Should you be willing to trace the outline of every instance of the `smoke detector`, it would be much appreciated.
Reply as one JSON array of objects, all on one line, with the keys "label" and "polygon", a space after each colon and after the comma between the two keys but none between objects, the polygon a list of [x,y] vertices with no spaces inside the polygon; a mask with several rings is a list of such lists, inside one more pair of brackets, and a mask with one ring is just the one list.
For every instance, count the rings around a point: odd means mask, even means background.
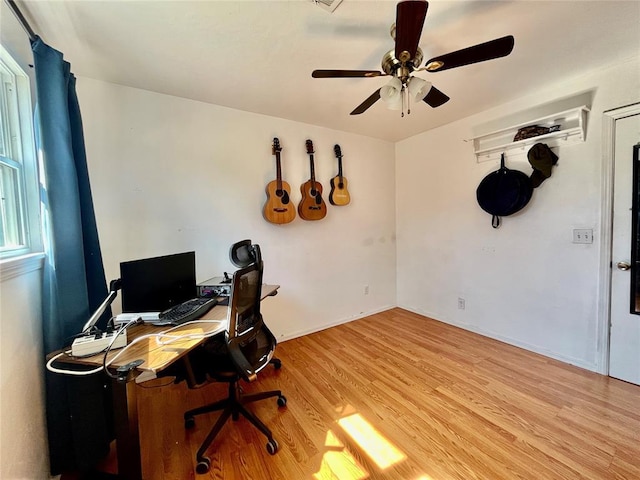
[{"label": "smoke detector", "polygon": [[339,5],[342,1],[343,0],[310,0],[310,1],[324,10],[330,13],[332,13]]}]

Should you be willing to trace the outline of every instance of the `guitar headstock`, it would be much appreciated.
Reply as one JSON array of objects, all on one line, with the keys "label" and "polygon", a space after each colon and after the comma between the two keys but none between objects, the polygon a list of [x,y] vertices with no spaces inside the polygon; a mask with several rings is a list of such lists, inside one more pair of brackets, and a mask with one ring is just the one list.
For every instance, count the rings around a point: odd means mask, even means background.
[{"label": "guitar headstock", "polygon": [[272,154],[276,155],[275,154],[281,151],[282,148],[281,148],[279,140],[276,136],[273,140],[272,150]]},{"label": "guitar headstock", "polygon": [[341,148],[337,143],[334,147],[334,151],[337,158],[341,158],[342,157]]},{"label": "guitar headstock", "polygon": [[314,154],[313,143],[309,138],[307,141],[306,139],[306,145],[307,153],[310,154]]}]

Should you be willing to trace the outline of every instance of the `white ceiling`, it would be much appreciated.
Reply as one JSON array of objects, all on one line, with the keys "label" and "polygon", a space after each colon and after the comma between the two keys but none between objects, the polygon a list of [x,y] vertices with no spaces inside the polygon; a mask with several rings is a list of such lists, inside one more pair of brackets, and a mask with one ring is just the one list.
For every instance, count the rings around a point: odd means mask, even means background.
[{"label": "white ceiling", "polygon": [[394,46],[388,31],[395,18],[396,1],[344,0],[332,14],[307,0],[283,1],[129,1],[16,1],[32,26],[45,42],[63,52],[76,74],[138,88],[393,141],[397,141],[522,96],[536,88],[640,55],[640,1],[445,1],[431,0],[420,43],[425,59],[510,34],[515,35],[515,51],[508,57],[437,73],[418,73],[452,98],[448,103],[435,110],[421,102],[402,118],[379,102],[362,115],[352,117],[348,114],[388,78],[311,79],[313,69],[380,69],[381,57]]}]

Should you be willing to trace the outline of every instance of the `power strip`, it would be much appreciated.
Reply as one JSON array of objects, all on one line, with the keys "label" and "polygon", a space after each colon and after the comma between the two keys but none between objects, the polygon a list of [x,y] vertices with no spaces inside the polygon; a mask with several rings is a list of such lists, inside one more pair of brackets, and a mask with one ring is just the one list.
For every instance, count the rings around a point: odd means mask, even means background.
[{"label": "power strip", "polygon": [[127,343],[126,331],[122,331],[119,335],[117,332],[101,333],[93,335],[89,335],[75,339],[72,345],[72,356],[88,356],[103,352],[109,345],[116,334],[117,336],[111,348],[112,349],[125,347]]}]

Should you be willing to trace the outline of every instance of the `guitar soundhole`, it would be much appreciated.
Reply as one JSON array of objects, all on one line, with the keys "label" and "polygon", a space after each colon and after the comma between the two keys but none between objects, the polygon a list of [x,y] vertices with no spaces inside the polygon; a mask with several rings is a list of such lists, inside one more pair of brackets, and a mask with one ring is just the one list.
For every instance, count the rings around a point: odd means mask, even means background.
[{"label": "guitar soundhole", "polygon": [[[285,205],[289,203],[289,196],[286,190],[278,190],[277,189],[276,194],[278,197],[281,197],[281,203]],[[277,193],[280,192],[279,194]]]},{"label": "guitar soundhole", "polygon": [[310,196],[315,197],[316,197],[317,193],[318,192],[314,189],[311,189],[310,192]]},{"label": "guitar soundhole", "polygon": [[343,183],[339,183],[338,186],[339,189],[343,189],[344,188],[344,184]]}]

